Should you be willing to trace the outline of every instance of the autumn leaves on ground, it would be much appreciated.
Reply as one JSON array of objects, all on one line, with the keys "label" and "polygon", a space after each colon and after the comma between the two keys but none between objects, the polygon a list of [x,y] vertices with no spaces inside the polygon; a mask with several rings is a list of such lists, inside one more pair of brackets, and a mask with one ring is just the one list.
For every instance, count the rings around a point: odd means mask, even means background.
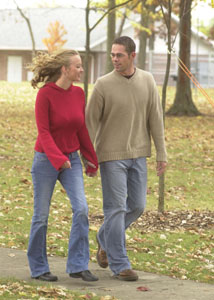
[{"label": "autumn leaves on ground", "polygon": [[[155,173],[155,153],[153,149],[153,156],[148,161],[149,176],[148,183],[147,209],[144,215],[127,232],[127,247],[132,264],[135,269],[167,275],[179,278],[196,280],[204,282],[214,283],[214,211],[213,207],[214,157],[214,109],[211,105],[200,93],[193,90],[194,100],[198,108],[203,114],[198,117],[166,117],[166,140],[169,162],[165,180],[165,214],[157,215],[158,199],[158,179]],[[21,249],[27,248],[31,220],[33,209],[33,194],[30,171],[33,157],[33,149],[36,136],[36,128],[34,118],[34,104],[37,91],[32,89],[29,83],[11,84],[4,82],[0,82],[1,93],[0,98],[0,192],[0,246]],[[53,197],[49,221],[48,244],[48,253],[52,255],[67,256],[67,245],[72,215],[68,199],[61,186],[57,184]],[[91,260],[96,262],[96,248],[95,235],[103,219],[102,208],[102,197],[100,181],[100,176],[96,178],[85,178],[85,190],[89,205],[90,227],[90,244]],[[168,88],[167,95],[167,108],[172,103],[175,92],[175,88]],[[214,89],[209,89],[207,92],[214,101]],[[61,299],[79,299],[74,297],[64,296]],[[89,299],[101,299],[91,295]],[[37,294],[34,299],[40,299]]]}]

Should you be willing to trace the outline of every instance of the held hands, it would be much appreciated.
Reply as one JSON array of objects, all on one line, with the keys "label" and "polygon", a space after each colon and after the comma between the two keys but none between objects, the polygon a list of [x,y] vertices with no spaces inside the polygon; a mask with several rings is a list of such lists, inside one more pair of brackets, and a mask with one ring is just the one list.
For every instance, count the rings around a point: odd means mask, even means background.
[{"label": "held hands", "polygon": [[86,160],[85,164],[86,170],[86,175],[90,177],[95,177],[97,174],[97,172],[92,172],[94,173],[90,172],[87,172],[87,170],[88,166],[93,168],[96,169],[96,166],[92,163]]},{"label": "held hands", "polygon": [[87,171],[88,170],[88,166],[89,167],[96,169],[96,166],[92,163],[90,162],[81,154],[82,161],[86,170],[86,174],[87,176],[91,177],[95,177],[97,174],[97,172],[93,172]]},{"label": "held hands", "polygon": [[157,164],[156,168],[157,174],[157,176],[161,176],[165,171],[166,169],[167,163],[162,161],[158,161]]},{"label": "held hands", "polygon": [[[96,169],[96,166],[92,163],[88,161],[85,158],[84,160],[84,164],[86,171],[86,175],[90,177],[95,177],[97,174],[97,172],[92,172],[88,171],[90,172],[87,171],[88,167],[90,167]],[[70,161],[68,160],[69,161],[65,161],[63,165],[61,166],[60,170],[72,168],[71,165]]]}]

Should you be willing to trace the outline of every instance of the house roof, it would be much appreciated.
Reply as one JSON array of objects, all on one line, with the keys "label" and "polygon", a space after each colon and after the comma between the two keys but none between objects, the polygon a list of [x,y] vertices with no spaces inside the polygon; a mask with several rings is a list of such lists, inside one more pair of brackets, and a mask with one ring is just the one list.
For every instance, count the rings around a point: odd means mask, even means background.
[{"label": "house roof", "polygon": [[[61,25],[63,25],[67,32],[68,33],[62,37],[67,40],[64,47],[71,48],[81,51],[85,50],[86,31],[85,20],[85,10],[80,8],[64,8],[58,7],[56,8],[38,8],[24,9],[23,12],[30,20],[37,50],[45,50],[46,48],[42,41],[42,39],[49,36],[47,29],[51,22],[59,21]],[[28,27],[26,22],[17,9],[5,9],[0,11],[0,49],[15,50],[32,50],[32,44]],[[104,20],[91,32],[91,45],[96,44],[96,41],[101,39],[106,31],[106,21]],[[92,11],[90,13],[90,26],[94,25],[95,21],[99,19],[101,15]]]},{"label": "house roof", "polygon": [[[42,39],[49,36],[47,29],[51,22],[59,21],[61,25],[63,25],[67,32],[67,34],[62,38],[67,40],[64,47],[78,50],[79,51],[85,51],[86,36],[85,13],[85,9],[72,7],[70,8],[57,7],[55,8],[32,8],[24,9],[23,11],[30,20],[34,37],[35,38],[36,50],[46,50],[46,46],[43,44]],[[0,50],[32,50],[32,44],[28,27],[26,22],[17,9],[0,9]],[[107,36],[107,25],[106,27],[107,18],[104,18],[95,29],[91,32],[90,43],[92,51],[98,46],[106,42]],[[92,11],[90,13],[90,26],[94,26],[95,22],[102,16],[100,14]],[[199,34],[200,40],[212,47],[214,46],[209,42],[204,34],[196,32],[195,28],[191,28],[194,35]],[[132,26],[127,20],[124,26],[124,31]],[[173,14],[172,17],[175,22],[179,24],[179,18]],[[135,15],[134,18],[137,23],[139,21],[140,17]]]}]

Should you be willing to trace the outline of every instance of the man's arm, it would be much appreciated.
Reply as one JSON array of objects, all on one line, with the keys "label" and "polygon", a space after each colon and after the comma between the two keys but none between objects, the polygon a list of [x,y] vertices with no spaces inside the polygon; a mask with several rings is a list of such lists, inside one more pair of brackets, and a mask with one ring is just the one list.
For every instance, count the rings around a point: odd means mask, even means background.
[{"label": "man's arm", "polygon": [[104,98],[103,97],[97,88],[98,84],[97,82],[96,84],[89,100],[86,107],[86,112],[85,116],[86,124],[92,143],[94,144],[96,136],[100,121],[102,117],[103,109]]},{"label": "man's arm", "polygon": [[165,144],[164,130],[163,117],[162,107],[160,101],[160,99],[157,87],[155,82],[153,78],[153,82],[151,86],[151,105],[149,115],[149,125],[152,137],[155,145],[156,151],[156,161],[159,162],[167,162],[167,156]]}]

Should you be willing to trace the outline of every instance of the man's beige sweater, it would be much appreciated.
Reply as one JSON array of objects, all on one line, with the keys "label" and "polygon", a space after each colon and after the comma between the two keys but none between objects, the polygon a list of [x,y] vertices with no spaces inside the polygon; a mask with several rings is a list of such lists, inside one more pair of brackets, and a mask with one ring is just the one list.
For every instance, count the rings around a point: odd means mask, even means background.
[{"label": "man's beige sweater", "polygon": [[164,133],[162,109],[157,88],[153,76],[149,73],[137,68],[135,73],[129,80],[115,71],[114,71],[98,79],[94,87],[93,91],[86,109],[86,122],[92,142],[94,143],[99,162],[114,160],[132,159],[142,157],[147,157],[151,156],[151,136],[153,138],[156,150],[156,161],[166,161],[166,152],[164,138]]}]

